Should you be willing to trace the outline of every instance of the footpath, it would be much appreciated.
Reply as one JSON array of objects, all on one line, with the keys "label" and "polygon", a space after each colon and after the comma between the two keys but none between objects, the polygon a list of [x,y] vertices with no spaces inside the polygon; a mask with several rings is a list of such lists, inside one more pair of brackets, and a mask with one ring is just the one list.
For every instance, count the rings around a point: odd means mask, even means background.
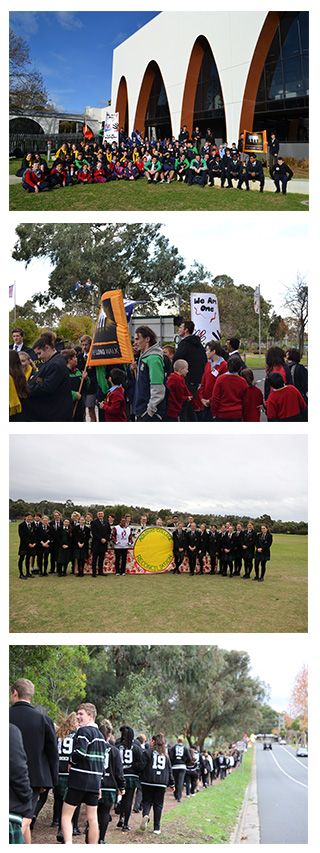
[{"label": "footpath", "polygon": [[251,780],[246,790],[244,801],[236,826],[230,838],[230,844],[260,844],[260,829],[258,807],[257,785],[256,774],[256,753],[254,748],[254,754],[253,759]]}]

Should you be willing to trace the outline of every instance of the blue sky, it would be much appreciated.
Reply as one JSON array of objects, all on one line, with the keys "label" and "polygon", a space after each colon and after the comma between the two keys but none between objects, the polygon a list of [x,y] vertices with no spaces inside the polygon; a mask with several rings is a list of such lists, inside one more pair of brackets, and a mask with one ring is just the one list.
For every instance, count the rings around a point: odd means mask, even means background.
[{"label": "blue sky", "polygon": [[49,99],[59,111],[74,111],[83,113],[85,106],[104,107],[111,95],[112,57],[113,51],[116,47],[158,14],[160,12],[128,12],[26,11],[10,11],[10,25],[16,34],[28,42],[32,59],[36,68],[40,71],[49,94]]}]

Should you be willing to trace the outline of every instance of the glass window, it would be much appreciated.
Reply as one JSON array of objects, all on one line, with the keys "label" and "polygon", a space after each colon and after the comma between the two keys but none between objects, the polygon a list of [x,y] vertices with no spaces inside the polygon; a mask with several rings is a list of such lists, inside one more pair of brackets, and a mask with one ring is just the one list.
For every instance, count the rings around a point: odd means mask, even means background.
[{"label": "glass window", "polygon": [[265,69],[266,73],[266,92],[267,100],[278,100],[284,96],[283,86],[282,71],[281,62],[276,63],[278,64],[272,63],[268,64]]},{"label": "glass window", "polygon": [[301,48],[303,52],[309,52],[309,16],[308,12],[300,12],[298,17],[299,19],[300,32]]},{"label": "glass window", "polygon": [[282,58],[285,59],[300,54],[299,34],[298,30],[297,13],[286,13],[282,18],[280,24],[282,47]]},{"label": "glass window", "polygon": [[286,99],[293,98],[297,98],[304,94],[304,89],[303,85],[301,64],[300,57],[289,59],[283,63],[285,97]]}]

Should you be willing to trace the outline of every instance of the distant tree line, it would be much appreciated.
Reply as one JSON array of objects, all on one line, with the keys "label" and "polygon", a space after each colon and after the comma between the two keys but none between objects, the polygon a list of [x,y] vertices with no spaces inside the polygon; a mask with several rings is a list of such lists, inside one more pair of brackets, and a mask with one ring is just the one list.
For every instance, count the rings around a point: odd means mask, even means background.
[{"label": "distant tree line", "polygon": [[[90,511],[95,518],[98,511],[102,511],[107,515],[111,512],[115,517],[115,523],[118,524],[124,515],[130,514],[132,523],[138,524],[142,515],[147,515],[149,525],[155,524],[160,516],[165,526],[172,521],[172,517],[176,514],[183,523],[188,524],[189,513],[177,509],[173,511],[169,508],[159,508],[159,510],[152,510],[145,506],[133,506],[117,504],[103,505],[104,504],[87,505],[75,504],[70,498],[64,502],[54,502],[42,499],[37,502],[28,502],[21,498],[15,501],[9,499],[9,518],[14,521],[22,519],[28,510],[33,514],[37,511],[42,515],[46,515],[53,519],[53,511],[58,509],[62,516],[67,516],[76,511],[82,514]],[[260,527],[263,523],[268,525],[273,533],[308,535],[308,524],[304,521],[295,522],[291,521],[273,520],[269,514],[264,514],[258,517],[234,515],[229,513],[220,514],[212,512],[208,514],[194,513],[194,519],[197,525],[204,523],[209,527],[213,522],[218,526],[227,520],[234,525],[241,522],[245,527],[250,519],[256,527]]]}]

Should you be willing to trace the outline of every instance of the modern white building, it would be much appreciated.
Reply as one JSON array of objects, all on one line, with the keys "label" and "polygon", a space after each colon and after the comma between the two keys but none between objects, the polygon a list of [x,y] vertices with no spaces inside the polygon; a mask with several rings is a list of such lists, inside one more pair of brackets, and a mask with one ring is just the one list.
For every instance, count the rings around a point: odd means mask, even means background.
[{"label": "modern white building", "polygon": [[178,136],[182,126],[186,125],[190,134],[197,125],[203,136],[209,126],[217,143],[224,139],[230,144],[237,141],[242,130],[274,130],[281,143],[281,152],[298,157],[308,156],[308,12],[243,12],[239,11],[162,12],[114,50],[111,103],[112,109],[120,112],[120,123],[130,135],[135,128],[151,137]]}]

